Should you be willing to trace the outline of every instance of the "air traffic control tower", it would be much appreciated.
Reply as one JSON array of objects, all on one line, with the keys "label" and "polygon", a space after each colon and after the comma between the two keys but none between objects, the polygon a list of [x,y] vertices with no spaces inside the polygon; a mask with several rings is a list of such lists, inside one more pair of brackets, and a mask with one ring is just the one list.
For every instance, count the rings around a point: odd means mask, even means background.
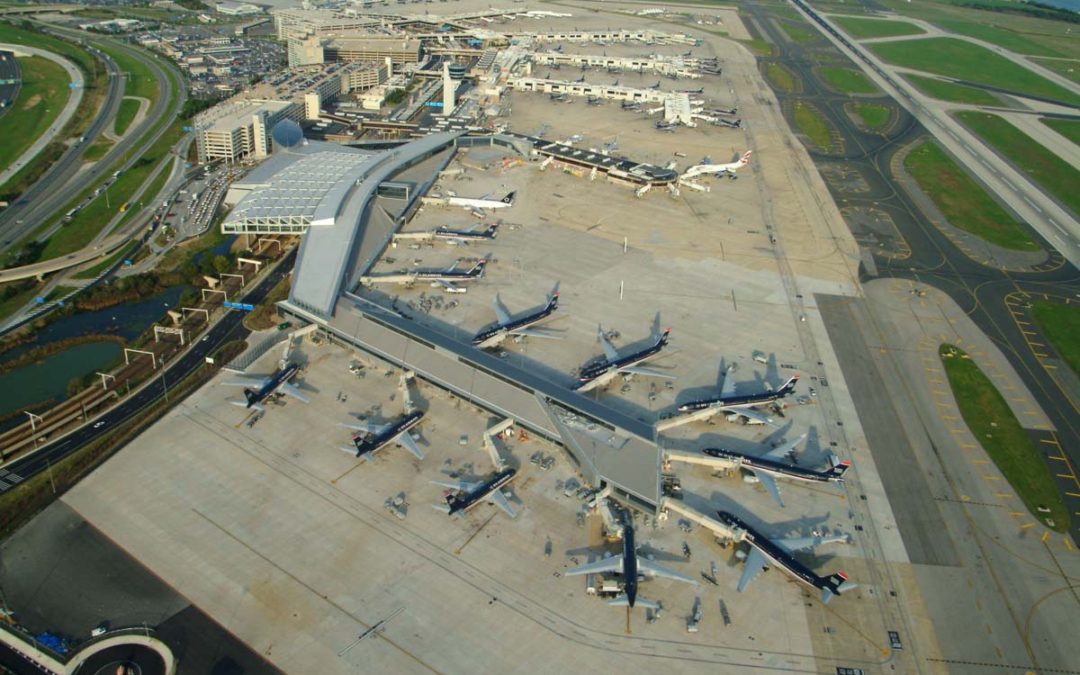
[{"label": "air traffic control tower", "polygon": [[500,418],[507,419],[564,448],[575,467],[592,486],[609,488],[612,497],[633,508],[655,515],[661,503],[661,457],[653,425],[572,391],[568,382],[555,381],[540,368],[527,368],[508,363],[446,332],[355,293],[360,280],[383,254],[392,237],[420,205],[420,199],[461,146],[502,145],[527,157],[534,149],[526,139],[506,135],[466,136],[461,132],[434,133],[381,153],[368,153],[334,144],[314,142],[277,150],[272,158],[232,186],[226,201],[234,205],[222,226],[227,233],[302,234],[289,298],[279,304],[279,312],[303,324],[315,324],[327,340],[365,353],[398,368],[405,369]]}]

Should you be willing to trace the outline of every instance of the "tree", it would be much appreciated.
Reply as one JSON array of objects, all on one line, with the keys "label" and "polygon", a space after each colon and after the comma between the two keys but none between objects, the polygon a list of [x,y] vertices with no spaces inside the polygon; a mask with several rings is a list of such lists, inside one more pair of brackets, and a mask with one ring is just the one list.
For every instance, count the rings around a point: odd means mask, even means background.
[{"label": "tree", "polygon": [[404,100],[407,94],[405,90],[400,88],[390,90],[386,95],[385,102],[389,105],[396,106]]},{"label": "tree", "polygon": [[213,258],[213,268],[219,275],[228,271],[231,266],[231,262],[228,257],[222,255],[218,255]]}]

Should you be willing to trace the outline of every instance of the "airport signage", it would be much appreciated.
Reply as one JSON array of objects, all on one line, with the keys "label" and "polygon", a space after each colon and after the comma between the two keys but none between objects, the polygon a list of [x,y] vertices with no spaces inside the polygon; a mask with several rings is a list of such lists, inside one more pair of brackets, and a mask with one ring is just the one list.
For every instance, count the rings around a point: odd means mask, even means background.
[{"label": "airport signage", "polygon": [[230,309],[234,309],[244,311],[252,311],[255,309],[254,305],[245,303],[239,303],[228,301],[224,301],[224,307]]},{"label": "airport signage", "polygon": [[435,108],[442,108],[444,104],[440,101],[427,101],[424,106]]}]

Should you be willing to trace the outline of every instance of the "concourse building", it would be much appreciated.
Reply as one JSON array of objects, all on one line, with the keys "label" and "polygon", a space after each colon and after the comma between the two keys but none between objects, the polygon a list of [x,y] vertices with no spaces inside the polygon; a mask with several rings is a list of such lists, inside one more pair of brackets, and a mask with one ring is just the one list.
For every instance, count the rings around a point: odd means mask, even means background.
[{"label": "concourse building", "polygon": [[593,486],[609,489],[612,497],[637,510],[656,514],[661,504],[661,457],[652,423],[634,417],[571,390],[567,376],[547,371],[541,364],[525,369],[476,348],[450,328],[419,322],[387,305],[377,303],[357,292],[360,280],[381,256],[395,234],[420,205],[421,199],[461,146],[500,145],[529,158],[534,146],[528,139],[506,135],[466,136],[462,131],[431,134],[383,152],[369,152],[315,141],[281,150],[230,188],[226,201],[232,208],[222,225],[224,232],[240,234],[301,234],[289,298],[279,303],[279,311],[302,324],[314,324],[325,338],[404,369],[498,417],[511,419],[526,430],[563,446],[578,470]]}]

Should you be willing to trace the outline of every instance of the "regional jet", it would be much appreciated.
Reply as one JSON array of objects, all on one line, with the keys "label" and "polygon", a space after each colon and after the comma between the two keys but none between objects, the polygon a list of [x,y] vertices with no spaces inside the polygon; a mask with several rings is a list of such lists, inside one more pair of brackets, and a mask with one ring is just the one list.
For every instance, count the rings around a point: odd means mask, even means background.
[{"label": "regional jet", "polygon": [[403,447],[421,461],[425,456],[410,435],[410,430],[421,422],[424,416],[424,411],[415,410],[406,414],[390,424],[382,425],[367,423],[339,423],[339,426],[357,431],[352,438],[354,448],[341,448],[344,452],[355,453],[356,457],[364,461],[386,446],[392,443]]},{"label": "regional jet", "polygon": [[497,322],[478,332],[472,339],[472,345],[482,349],[493,347],[497,345],[509,335],[518,338],[531,337],[560,339],[558,335],[548,332],[541,328],[533,328],[536,324],[548,318],[556,309],[558,305],[559,293],[556,291],[551,294],[546,305],[533,313],[514,319],[502,304],[497,294],[494,300],[494,310],[497,317]]},{"label": "regional jet", "polygon": [[431,481],[432,483],[454,491],[446,496],[446,505],[432,505],[451,516],[461,516],[482,502],[487,502],[498,507],[506,513],[509,517],[514,518],[516,513],[508,502],[501,489],[513,480],[516,474],[516,469],[509,468],[500,471],[484,481],[477,483],[461,480],[455,482]]},{"label": "regional jet", "polygon": [[582,367],[578,376],[579,384],[575,387],[575,391],[584,392],[605,385],[617,375],[638,375],[671,379],[676,378],[664,372],[639,366],[642,363],[658,354],[667,344],[671,328],[667,329],[657,336],[654,343],[640,350],[627,355],[621,356],[605,335],[602,327],[598,326],[598,336],[604,352],[603,356],[588,363]]},{"label": "regional jet", "polygon": [[242,386],[246,401],[228,401],[232,404],[249,409],[253,408],[261,412],[265,411],[262,403],[267,399],[278,392],[286,394],[307,404],[310,400],[301,393],[299,389],[289,382],[300,370],[300,366],[295,363],[288,363],[285,367],[264,378],[254,378],[244,375],[240,375],[246,380],[235,382],[223,382],[228,386]]},{"label": "regional jet", "polygon": [[620,555],[611,556],[567,570],[564,576],[573,576],[606,573],[619,573],[623,578],[623,594],[610,601],[609,605],[633,608],[637,605],[656,610],[660,607],[658,603],[637,596],[639,574],[666,578],[691,584],[698,585],[696,580],[661,566],[647,558],[638,556],[638,549],[635,543],[634,531],[631,522],[626,522],[623,527],[623,549]]},{"label": "regional jet", "polygon": [[759,406],[774,403],[783,399],[794,391],[800,375],[793,375],[777,391],[769,390],[755,394],[736,396],[736,384],[732,376],[733,367],[729,367],[725,372],[719,397],[691,401],[678,406],[678,412],[692,414],[700,420],[722,412],[742,417],[751,422],[771,424],[772,420],[767,416],[753,409]]},{"label": "regional jet", "polygon": [[734,179],[738,170],[748,165],[753,151],[746,151],[741,156],[739,160],[734,162],[722,164],[712,164],[705,161],[690,168],[679,177],[684,178],[692,178],[701,175],[708,174],[727,175],[731,178]]},{"label": "regional jet", "polygon": [[821,591],[821,601],[826,604],[835,596],[854,589],[857,585],[849,581],[847,575],[841,571],[825,577],[819,576],[793,556],[793,552],[811,549],[821,544],[847,540],[846,536],[823,537],[819,536],[779,539],[772,541],[734,515],[720,510],[717,514],[720,521],[733,529],[741,529],[744,533],[744,539],[750,546],[749,552],[745,555],[745,568],[736,588],[740,593],[771,564],[777,566],[799,581]]},{"label": "regional jet", "polygon": [[822,471],[810,470],[781,460],[794,451],[795,447],[806,438],[806,434],[774,449],[761,456],[748,455],[734,451],[715,448],[704,448],[701,452],[712,457],[729,461],[734,465],[749,471],[757,481],[761,483],[780,506],[785,507],[774,478],[785,478],[810,482],[829,482],[842,483],[844,474],[852,466],[850,461],[839,461],[835,455],[831,455],[832,468]]},{"label": "regional jet", "polygon": [[488,199],[489,195],[479,198],[468,198],[453,196],[446,197],[446,203],[452,206],[459,206],[469,209],[494,209],[507,208],[512,207],[516,196],[516,192],[512,191],[500,199]]}]

